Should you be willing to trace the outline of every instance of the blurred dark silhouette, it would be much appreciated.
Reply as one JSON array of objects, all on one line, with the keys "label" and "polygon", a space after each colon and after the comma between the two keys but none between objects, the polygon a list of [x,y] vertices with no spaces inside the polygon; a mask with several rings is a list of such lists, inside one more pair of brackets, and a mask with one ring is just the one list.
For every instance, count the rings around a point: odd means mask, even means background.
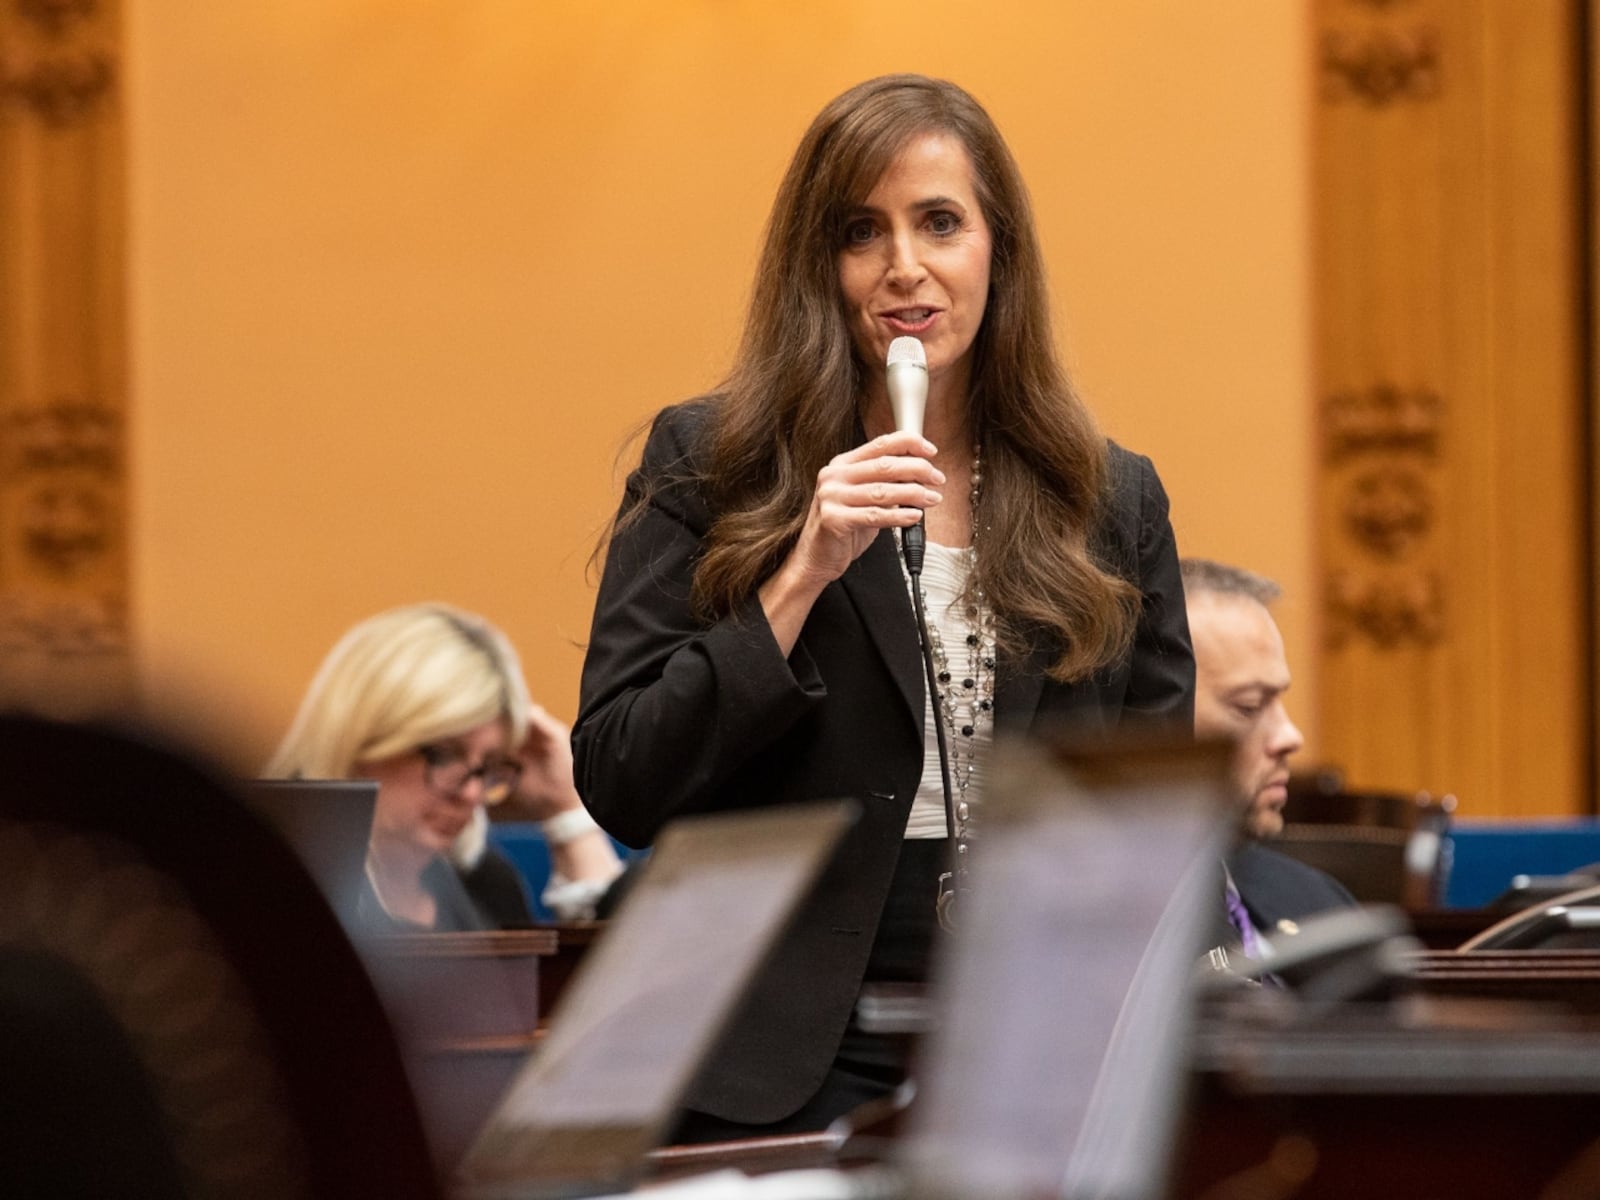
[{"label": "blurred dark silhouette", "polygon": [[436,1198],[441,1195],[402,1060],[377,994],[334,915],[298,859],[217,774],[154,735],[12,714],[0,719],[0,1077],[0,1195]]}]

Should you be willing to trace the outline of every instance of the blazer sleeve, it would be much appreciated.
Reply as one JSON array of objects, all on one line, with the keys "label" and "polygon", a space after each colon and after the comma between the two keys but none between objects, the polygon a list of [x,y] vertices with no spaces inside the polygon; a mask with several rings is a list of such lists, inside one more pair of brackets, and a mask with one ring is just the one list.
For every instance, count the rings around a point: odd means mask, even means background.
[{"label": "blazer sleeve", "polygon": [[692,463],[710,408],[700,402],[667,409],[656,419],[637,470],[629,478],[622,508],[626,512],[647,495],[643,509],[617,525],[607,551],[581,681],[579,713],[573,731],[575,780],[581,796],[601,826],[628,846],[648,846],[668,819],[687,813],[732,806],[718,786],[808,712],[825,694],[820,677],[801,648],[786,660],[755,597],[722,619],[708,622],[695,614],[690,603],[690,581],[712,518],[695,482]]},{"label": "blazer sleeve", "polygon": [[1123,527],[1123,545],[1133,548],[1125,563],[1128,578],[1138,586],[1141,596],[1128,684],[1123,703],[1123,723],[1193,733],[1195,666],[1187,619],[1176,540],[1170,521],[1168,497],[1150,459],[1113,446],[1113,467]]}]

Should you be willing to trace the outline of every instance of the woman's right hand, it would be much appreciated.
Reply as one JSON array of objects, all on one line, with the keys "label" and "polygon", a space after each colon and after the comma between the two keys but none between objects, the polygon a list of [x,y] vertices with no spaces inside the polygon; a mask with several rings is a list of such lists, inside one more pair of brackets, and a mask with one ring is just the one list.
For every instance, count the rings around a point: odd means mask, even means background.
[{"label": "woman's right hand", "polygon": [[795,546],[776,572],[759,589],[760,600],[785,655],[791,650],[813,602],[827,584],[838,578],[877,536],[880,529],[916,525],[924,510],[940,503],[945,476],[931,462],[936,447],[918,434],[898,430],[876,438],[832,459],[819,473],[807,518]]}]

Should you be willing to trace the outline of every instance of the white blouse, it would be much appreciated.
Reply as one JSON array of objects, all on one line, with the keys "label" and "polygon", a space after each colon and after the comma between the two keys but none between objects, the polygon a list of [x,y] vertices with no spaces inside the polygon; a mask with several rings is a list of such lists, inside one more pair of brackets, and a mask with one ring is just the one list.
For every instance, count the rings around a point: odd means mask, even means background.
[{"label": "white blouse", "polygon": [[[975,652],[969,647],[968,637],[979,633],[960,600],[975,561],[972,548],[953,548],[928,541],[920,580],[925,600],[925,616],[930,626],[935,626],[957,684],[968,676],[969,661]],[[928,695],[925,700],[923,770],[905,834],[906,838],[941,838],[948,835],[936,729],[937,695]],[[992,708],[974,723],[974,733],[968,738],[958,731],[945,730],[951,762],[953,803],[966,802],[975,816],[981,795],[987,754],[992,741],[993,717]],[[967,778],[964,794],[956,783],[958,770]],[[986,670],[992,683],[993,668]]]}]

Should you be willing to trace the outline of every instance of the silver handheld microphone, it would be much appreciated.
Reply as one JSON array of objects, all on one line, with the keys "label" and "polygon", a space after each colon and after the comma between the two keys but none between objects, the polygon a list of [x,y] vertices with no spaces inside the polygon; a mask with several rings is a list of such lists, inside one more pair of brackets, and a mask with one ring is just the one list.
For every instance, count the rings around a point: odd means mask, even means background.
[{"label": "silver handheld microphone", "polygon": [[922,435],[928,386],[928,376],[925,350],[921,342],[914,337],[902,336],[892,340],[887,353],[887,387],[896,429]]},{"label": "silver handheld microphone", "polygon": [[[887,387],[892,413],[897,431],[908,431],[922,436],[928,386],[928,376],[925,351],[921,342],[914,337],[902,336],[894,339],[889,346],[886,365]],[[920,520],[917,525],[902,529],[901,541],[907,572],[913,576],[920,576],[925,552],[925,530]]]},{"label": "silver handheld microphone", "polygon": [[[896,430],[922,435],[928,387],[928,375],[925,349],[918,339],[902,335],[891,342],[886,358],[887,388]],[[956,819],[944,722],[936,705],[934,719],[951,860],[949,869],[939,876],[935,909],[941,928],[954,929],[957,900],[965,888],[964,865],[957,857]],[[926,536],[923,521],[917,523],[901,530],[901,547],[907,573],[912,579],[912,605],[919,632],[928,696],[938,695],[938,685],[919,579],[925,555]]]}]

